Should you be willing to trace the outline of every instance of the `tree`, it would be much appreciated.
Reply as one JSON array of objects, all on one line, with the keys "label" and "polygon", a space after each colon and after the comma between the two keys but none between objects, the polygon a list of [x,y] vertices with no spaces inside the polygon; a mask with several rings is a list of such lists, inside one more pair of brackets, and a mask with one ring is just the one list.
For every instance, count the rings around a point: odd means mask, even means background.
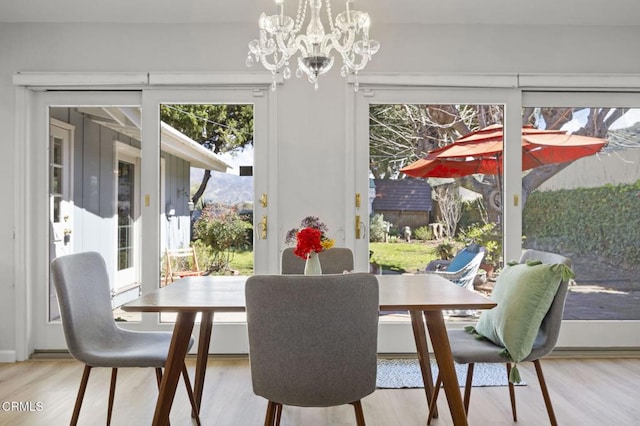
[{"label": "tree", "polygon": [[446,228],[446,235],[451,238],[455,235],[458,222],[460,221],[462,210],[462,202],[459,191],[459,186],[455,183],[447,183],[435,187],[433,193],[435,197],[434,198],[440,207],[441,215],[441,220],[443,221]]},{"label": "tree", "polygon": [[[163,104],[160,108],[160,116],[162,121],[171,126],[213,152],[217,154],[241,149],[249,145],[253,145],[253,106],[248,104]],[[205,190],[211,175],[211,170],[206,170],[201,183],[191,200],[197,205]]]}]

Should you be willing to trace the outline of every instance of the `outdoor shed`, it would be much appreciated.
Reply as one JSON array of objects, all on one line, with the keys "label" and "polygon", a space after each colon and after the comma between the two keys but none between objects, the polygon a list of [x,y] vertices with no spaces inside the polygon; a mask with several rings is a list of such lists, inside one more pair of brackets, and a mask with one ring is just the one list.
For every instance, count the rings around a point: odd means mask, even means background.
[{"label": "outdoor shed", "polygon": [[413,230],[420,227],[428,225],[432,208],[431,187],[425,179],[409,179],[375,179],[376,196],[373,202],[373,214],[382,214],[385,220],[391,223],[393,228],[400,230],[407,225]]}]

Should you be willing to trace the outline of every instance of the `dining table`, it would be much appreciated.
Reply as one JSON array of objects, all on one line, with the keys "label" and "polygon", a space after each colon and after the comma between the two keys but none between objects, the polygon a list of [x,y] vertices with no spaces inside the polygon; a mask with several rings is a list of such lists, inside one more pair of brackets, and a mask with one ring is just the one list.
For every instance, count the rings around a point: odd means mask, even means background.
[{"label": "dining table", "polygon": [[[200,409],[215,312],[245,312],[245,296],[244,287],[247,276],[199,276],[183,278],[146,294],[124,305],[121,309],[131,312],[153,312],[160,313],[171,312],[177,314],[171,341],[154,413],[153,425],[168,425],[172,403],[187,352],[197,315],[201,313],[201,322],[197,348],[194,387],[196,406]],[[390,275],[378,275],[380,311],[409,311],[427,402],[427,409],[433,395],[434,388],[430,362],[428,336],[431,341],[431,345],[442,380],[444,390],[454,425],[468,425],[449,343],[443,311],[463,309],[480,310],[496,307],[495,302],[480,294],[458,286],[437,274],[394,274]]]}]

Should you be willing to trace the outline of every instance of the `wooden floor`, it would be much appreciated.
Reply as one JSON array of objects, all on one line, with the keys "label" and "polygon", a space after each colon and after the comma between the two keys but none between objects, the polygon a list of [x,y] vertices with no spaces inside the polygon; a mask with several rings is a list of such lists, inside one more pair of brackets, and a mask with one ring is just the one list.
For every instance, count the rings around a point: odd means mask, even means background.
[{"label": "wooden floor", "polygon": [[[542,362],[559,425],[640,425],[640,358],[567,359],[552,358]],[[83,367],[80,363],[69,359],[53,360],[39,360],[0,365],[0,425],[39,425],[54,426],[68,424],[72,410]],[[248,359],[212,358],[209,362],[201,415],[202,425],[231,426],[262,425],[267,401],[252,394]],[[532,364],[524,364],[519,367],[527,386],[515,388],[518,405],[518,423],[512,422],[507,387],[473,388],[469,417],[470,425],[500,425],[537,426],[549,423]],[[150,369],[123,369],[119,374],[112,425],[150,425],[157,393],[154,372]],[[423,389],[379,390],[362,400],[368,426],[411,425],[425,425],[427,412]],[[325,409],[285,407],[281,425],[355,425],[355,420],[351,405]],[[80,425],[105,425],[109,373],[108,369],[93,369],[80,418]],[[172,425],[192,425],[185,388],[180,384],[171,415]],[[437,426],[451,425],[452,421],[447,411],[445,397],[441,396],[438,402],[441,416],[431,424]],[[20,402],[23,412],[11,407],[11,402]],[[193,376],[194,360],[188,359],[188,367]]]}]

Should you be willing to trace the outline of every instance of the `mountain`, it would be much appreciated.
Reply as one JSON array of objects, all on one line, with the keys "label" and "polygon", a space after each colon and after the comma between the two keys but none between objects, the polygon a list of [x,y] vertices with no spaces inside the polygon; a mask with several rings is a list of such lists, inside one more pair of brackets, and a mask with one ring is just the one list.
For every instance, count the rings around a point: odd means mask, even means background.
[{"label": "mountain", "polygon": [[[240,176],[232,174],[211,171],[211,178],[208,183],[203,197],[206,203],[220,203],[233,205],[247,202],[253,203],[254,196],[254,182],[252,176]],[[192,187],[200,185],[205,170],[192,168],[190,178]]]}]

